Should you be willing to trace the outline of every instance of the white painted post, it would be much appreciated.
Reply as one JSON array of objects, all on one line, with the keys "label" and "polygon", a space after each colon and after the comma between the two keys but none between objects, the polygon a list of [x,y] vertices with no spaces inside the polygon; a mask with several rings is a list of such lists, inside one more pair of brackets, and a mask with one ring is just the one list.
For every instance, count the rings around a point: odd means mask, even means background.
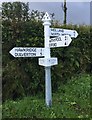
[{"label": "white painted post", "polygon": [[[52,96],[51,83],[51,66],[47,66],[49,67],[45,67],[45,96],[46,104],[49,108],[52,104]],[[44,28],[44,32],[45,46],[45,58],[50,58],[50,53],[49,42],[50,37],[49,33],[50,35],[49,29],[50,31],[49,27],[51,24],[51,20],[48,13],[46,11],[46,13],[43,18],[42,20],[43,22]]]}]

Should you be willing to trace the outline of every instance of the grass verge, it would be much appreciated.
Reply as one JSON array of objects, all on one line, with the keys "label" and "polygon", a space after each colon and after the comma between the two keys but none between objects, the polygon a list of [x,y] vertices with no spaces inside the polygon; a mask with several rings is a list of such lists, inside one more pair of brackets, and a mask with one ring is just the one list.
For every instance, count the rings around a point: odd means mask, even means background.
[{"label": "grass verge", "polygon": [[2,109],[3,111],[3,118],[89,118],[90,116],[90,81],[92,78],[92,76],[88,75],[80,75],[82,76],[75,77],[68,81],[68,83],[64,84],[65,85],[61,84],[56,93],[53,93],[53,99],[52,97],[53,103],[52,101],[52,106],[53,107],[49,108],[45,106],[45,102],[44,98],[41,97],[41,98],[38,97],[39,95],[35,97],[25,97],[24,99],[15,101],[9,100],[3,103]]}]

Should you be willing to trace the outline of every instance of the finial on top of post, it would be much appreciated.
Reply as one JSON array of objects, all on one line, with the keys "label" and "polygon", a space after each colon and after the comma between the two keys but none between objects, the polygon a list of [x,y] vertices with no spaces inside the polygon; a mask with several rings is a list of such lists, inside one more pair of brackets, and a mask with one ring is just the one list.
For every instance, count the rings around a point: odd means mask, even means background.
[{"label": "finial on top of post", "polygon": [[51,20],[51,19],[48,13],[46,12],[44,16],[43,17],[42,21],[45,22],[50,22]]}]

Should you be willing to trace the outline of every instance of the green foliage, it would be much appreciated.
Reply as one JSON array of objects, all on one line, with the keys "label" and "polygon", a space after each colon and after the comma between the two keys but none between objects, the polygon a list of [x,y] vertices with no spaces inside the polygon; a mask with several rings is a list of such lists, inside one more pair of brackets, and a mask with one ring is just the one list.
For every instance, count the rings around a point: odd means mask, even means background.
[{"label": "green foliage", "polygon": [[3,17],[6,22],[7,19],[12,21],[14,22],[15,21],[26,21],[28,18],[28,12],[29,10],[28,3],[18,2],[12,2],[14,3],[8,2],[3,2],[2,5],[2,19]]},{"label": "green foliage", "polygon": [[70,79],[66,85],[60,85],[57,92],[53,94],[53,98],[52,107],[50,108],[46,107],[42,96],[39,93],[38,97],[26,97],[22,100],[12,101],[6,101],[3,105],[3,118],[90,118],[90,107],[91,109],[90,100],[90,81],[92,78],[92,76],[88,75],[79,75],[78,77],[73,77],[71,80]]},{"label": "green foliage", "polygon": [[52,50],[52,56],[56,56],[57,57],[58,55],[59,60],[59,64],[55,69],[57,68],[57,73],[59,76],[63,76],[64,79],[66,79],[70,77],[76,73],[89,72],[89,73],[92,72],[91,65],[92,67],[91,60],[91,52],[90,54],[91,49],[91,45],[92,39],[91,40],[90,36],[92,33],[90,31],[91,28],[87,26],[79,26],[79,29],[77,26],[69,25],[68,27],[68,24],[65,28],[65,26],[60,27],[63,28],[73,29],[74,28],[79,34],[79,36],[75,39],[73,39],[70,45],[68,46],[70,47],[64,48],[57,48],[56,50],[56,48]]},{"label": "green foliage", "polygon": [[[15,58],[10,55],[9,52],[13,47],[19,47],[17,46],[24,47],[43,47],[44,45],[44,36],[42,21],[40,21],[40,20],[44,13],[40,13],[39,11],[32,11],[31,15],[29,14],[29,10],[28,3],[16,2],[10,3],[12,2],[2,3],[2,42],[3,40],[2,50],[3,54],[2,57],[3,64],[2,62],[3,68],[3,81],[2,79],[3,87],[3,101],[7,100],[8,99],[14,99],[21,98],[25,96],[30,95],[30,96],[38,94],[39,92],[43,92],[44,94],[44,83],[45,85],[44,78],[44,68],[38,65],[38,59],[36,58]],[[86,73],[86,72],[90,74],[92,71],[92,62],[91,64],[92,59],[91,56],[92,52],[91,48],[92,42],[92,31],[92,27],[87,26],[67,25],[54,24],[54,21],[52,27],[66,28],[71,29],[76,29],[79,34],[79,35],[75,40],[74,38],[69,46],[70,47],[62,48],[56,48],[51,50],[51,56],[59,58],[58,59],[59,63],[57,66],[53,66],[52,69],[52,87],[55,92],[58,88],[59,84],[67,82],[69,78],[80,73]]]}]

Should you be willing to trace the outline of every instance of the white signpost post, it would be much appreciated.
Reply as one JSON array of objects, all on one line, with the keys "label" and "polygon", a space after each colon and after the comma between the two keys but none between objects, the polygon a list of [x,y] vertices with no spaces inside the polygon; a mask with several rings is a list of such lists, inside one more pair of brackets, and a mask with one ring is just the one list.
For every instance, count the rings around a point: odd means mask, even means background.
[{"label": "white signpost post", "polygon": [[[43,21],[44,29],[44,35],[45,43],[44,41],[45,45],[44,44],[45,48],[45,57],[43,61],[45,62],[43,63],[47,63],[47,59],[51,60],[49,59],[51,58],[50,54],[49,39],[50,39],[49,28],[51,24],[51,20],[48,13],[46,11],[46,13],[43,18],[42,21]],[[46,104],[47,106],[51,106],[52,104],[52,96],[51,81],[51,66],[49,63],[50,66],[45,66],[47,64],[44,64],[45,67],[45,96]],[[39,58],[39,63],[41,66],[41,61]]]},{"label": "white signpost post", "polygon": [[[50,28],[51,22],[51,20],[48,13],[46,11],[46,13],[43,18],[42,21],[43,21],[44,29],[44,40],[45,38],[44,45],[45,47],[44,48],[28,47],[14,47],[9,53],[15,57],[40,57],[44,56],[44,58],[39,58],[39,65],[44,66],[45,66],[45,96],[46,104],[49,108],[52,104],[52,97],[51,80],[51,66],[59,64],[58,63],[58,62],[57,58],[53,57],[51,59],[50,52],[50,48],[59,47],[66,47],[70,45],[68,44],[70,44],[72,40],[71,37],[76,38],[78,35],[77,31],[73,30],[60,29],[56,28]],[[50,36],[55,36],[55,38],[50,38]]]}]

